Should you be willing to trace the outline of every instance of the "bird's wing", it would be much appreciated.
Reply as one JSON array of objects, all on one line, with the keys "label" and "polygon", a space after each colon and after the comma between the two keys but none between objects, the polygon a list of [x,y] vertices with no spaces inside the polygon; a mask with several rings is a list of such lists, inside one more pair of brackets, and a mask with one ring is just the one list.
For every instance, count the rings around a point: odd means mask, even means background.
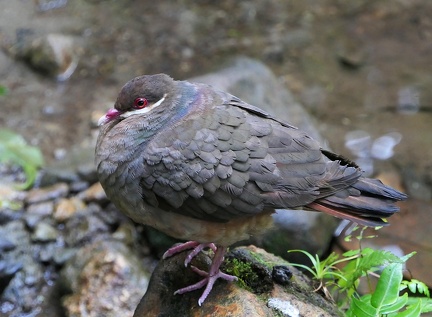
[{"label": "bird's wing", "polygon": [[227,221],[231,219],[256,214],[267,208],[292,208],[306,205],[322,196],[324,191],[328,195],[351,183],[350,179],[357,177],[351,167],[341,168],[339,164],[326,161],[318,144],[304,133],[288,124],[280,122],[261,110],[249,105],[230,95],[226,95],[220,104],[206,109],[204,114],[194,112],[158,135],[150,142],[144,152],[144,172],[141,182],[144,200],[154,206],[196,218],[214,221]]}]

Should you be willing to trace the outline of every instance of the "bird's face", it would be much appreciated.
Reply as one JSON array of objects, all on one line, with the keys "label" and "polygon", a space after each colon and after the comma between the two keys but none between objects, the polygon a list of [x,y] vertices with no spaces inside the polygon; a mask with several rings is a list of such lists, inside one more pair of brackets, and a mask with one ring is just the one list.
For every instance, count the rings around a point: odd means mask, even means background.
[{"label": "bird's face", "polygon": [[99,119],[98,125],[102,126],[114,120],[121,120],[129,117],[135,115],[150,113],[156,108],[163,104],[166,100],[171,91],[173,94],[175,81],[172,78],[164,74],[158,74],[156,75],[146,75],[134,78],[123,86],[120,92],[114,107],[114,109],[110,109],[106,114]]}]

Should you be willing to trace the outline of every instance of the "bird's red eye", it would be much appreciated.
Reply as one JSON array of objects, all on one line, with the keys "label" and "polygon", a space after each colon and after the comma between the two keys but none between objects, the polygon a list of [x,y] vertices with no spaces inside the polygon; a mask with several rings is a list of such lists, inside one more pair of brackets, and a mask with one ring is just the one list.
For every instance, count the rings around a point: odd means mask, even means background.
[{"label": "bird's red eye", "polygon": [[141,109],[147,106],[148,102],[147,99],[142,97],[139,97],[134,100],[133,108],[136,109]]}]

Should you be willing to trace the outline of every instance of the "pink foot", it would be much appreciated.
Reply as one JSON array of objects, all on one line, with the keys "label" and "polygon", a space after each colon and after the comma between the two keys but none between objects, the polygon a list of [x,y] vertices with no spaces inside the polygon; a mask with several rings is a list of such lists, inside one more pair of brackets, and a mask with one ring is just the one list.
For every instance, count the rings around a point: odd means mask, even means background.
[{"label": "pink foot", "polygon": [[[219,269],[224,259],[224,255],[226,251],[227,247],[218,247],[215,253],[210,269],[208,273],[197,268],[191,265],[192,270],[199,275],[205,277],[200,281],[192,285],[177,290],[174,294],[181,294],[199,289],[206,286],[201,296],[198,301],[200,307],[210,293],[216,280],[220,278],[231,282],[237,280],[237,277],[221,272]],[[195,251],[194,249],[191,253]]]},{"label": "pink foot", "polygon": [[164,253],[162,258],[165,259],[183,251],[191,249],[193,249],[187,256],[184,263],[186,267],[196,255],[204,249],[208,247],[212,249],[215,253],[217,249],[216,246],[212,243],[207,243],[203,244],[195,241],[188,241],[188,242],[172,247],[169,249]]}]

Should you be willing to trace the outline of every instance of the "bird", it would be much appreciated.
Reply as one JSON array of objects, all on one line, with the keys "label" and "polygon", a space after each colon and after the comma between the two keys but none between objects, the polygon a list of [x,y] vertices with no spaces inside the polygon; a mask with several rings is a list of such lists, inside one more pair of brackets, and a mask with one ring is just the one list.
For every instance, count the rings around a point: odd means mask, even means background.
[{"label": "bird", "polygon": [[388,224],[386,218],[399,211],[396,201],[406,200],[407,196],[375,179],[364,177],[361,169],[355,162],[323,148],[305,132],[234,96],[205,84],[176,80],[165,74],[139,76],[127,82],[121,89],[113,108],[98,120],[99,132],[95,152],[95,162],[99,180],[108,197],[118,209],[136,222],[150,226],[170,236],[187,242],[175,245],[165,252],[163,259],[190,249],[184,263],[187,267],[193,258],[206,248],[214,251],[213,258],[208,272],[191,266],[192,270],[203,278],[197,283],[177,290],[176,295],[204,288],[197,304],[201,306],[208,296],[217,280],[236,281],[236,277],[222,272],[220,268],[229,246],[263,232],[272,226],[272,214],[278,209],[301,209],[321,212],[366,226],[383,226]]}]

